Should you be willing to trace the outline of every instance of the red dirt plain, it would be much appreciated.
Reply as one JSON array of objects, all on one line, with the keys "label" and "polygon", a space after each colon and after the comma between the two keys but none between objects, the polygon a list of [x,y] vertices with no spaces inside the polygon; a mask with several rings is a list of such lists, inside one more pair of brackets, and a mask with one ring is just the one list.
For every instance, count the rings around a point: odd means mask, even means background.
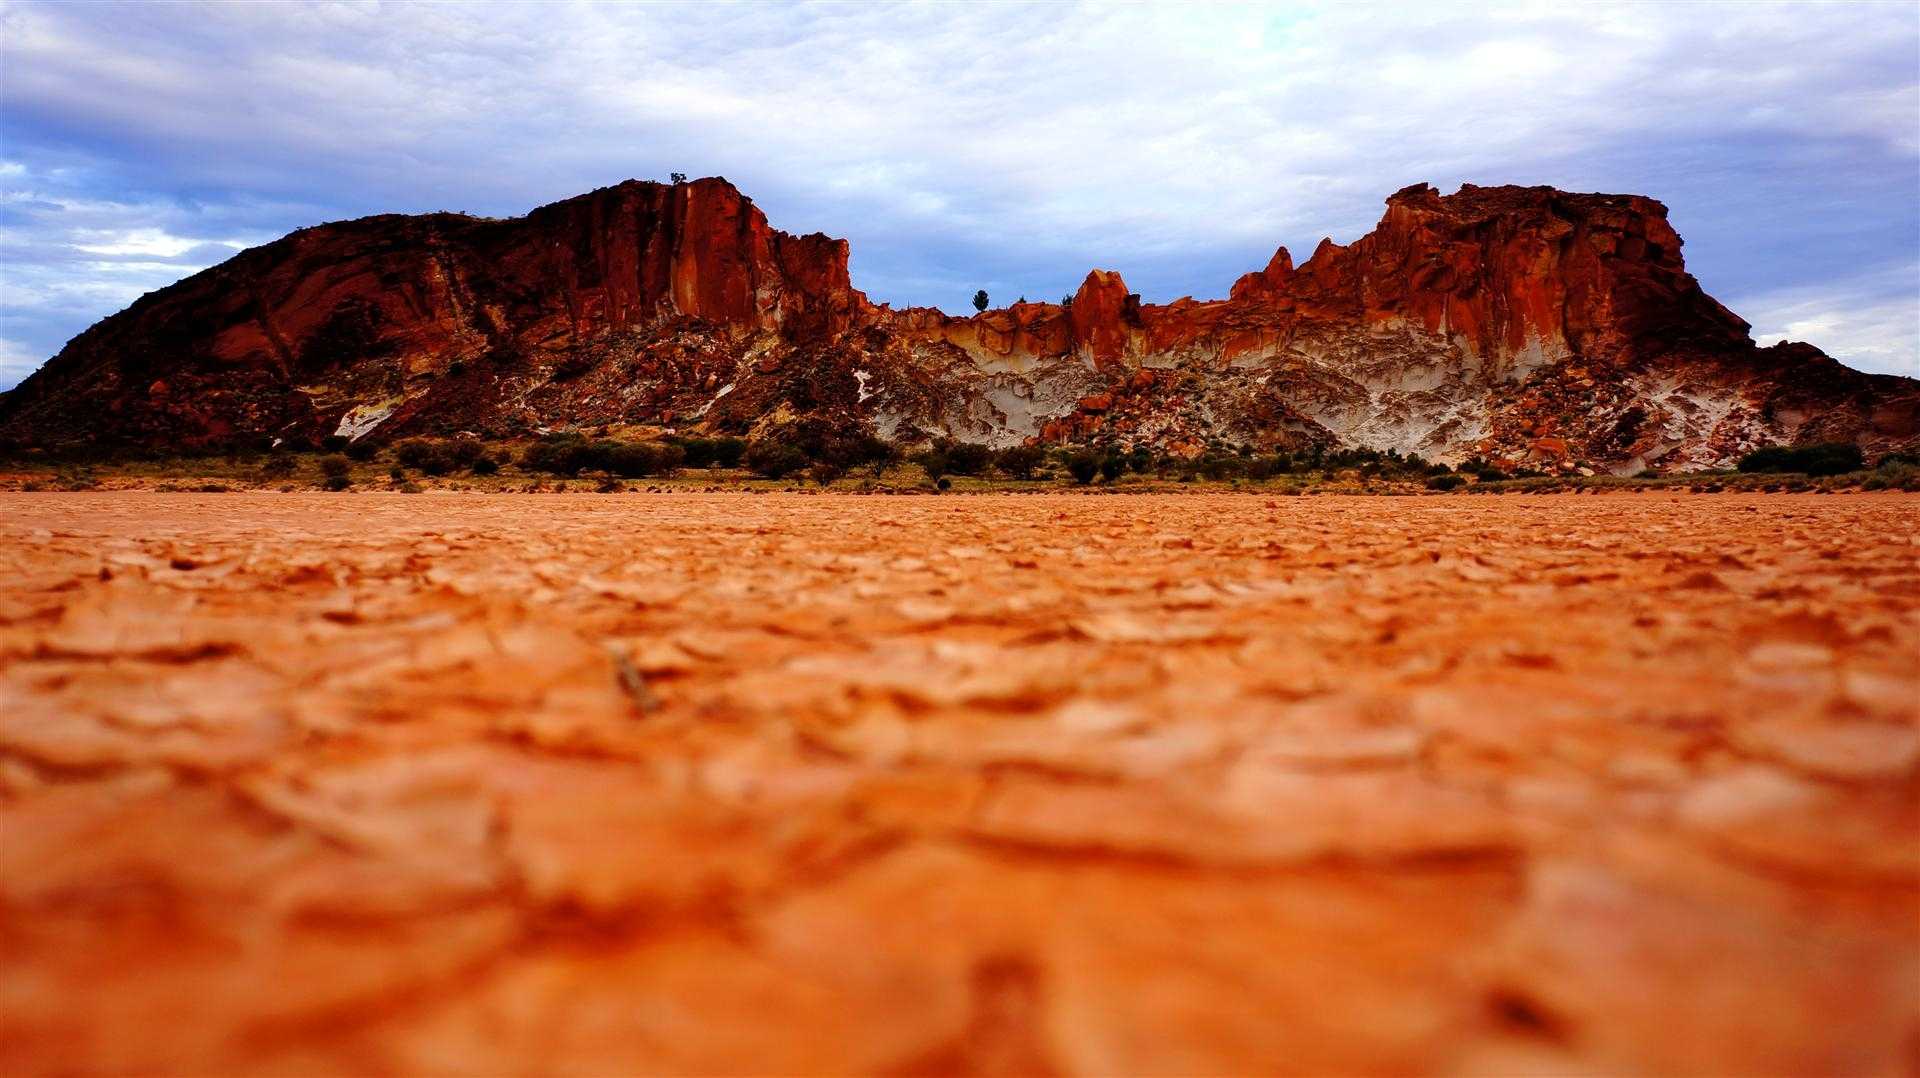
[{"label": "red dirt plain", "polygon": [[1259,496],[540,496],[0,494],[0,1072],[33,1073],[1620,1073],[1913,1073],[1920,1066],[1920,503],[1913,495],[1266,498]]}]

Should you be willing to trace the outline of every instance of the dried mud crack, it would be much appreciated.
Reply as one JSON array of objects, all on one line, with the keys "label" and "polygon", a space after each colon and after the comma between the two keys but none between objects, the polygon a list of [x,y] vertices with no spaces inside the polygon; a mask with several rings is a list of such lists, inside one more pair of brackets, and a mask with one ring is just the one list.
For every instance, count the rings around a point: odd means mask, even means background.
[{"label": "dried mud crack", "polygon": [[0,1072],[29,1073],[1898,1073],[1914,1067],[1920,1024],[1920,503],[1912,495],[1367,499],[1226,496],[1002,497],[181,495],[0,493]]}]

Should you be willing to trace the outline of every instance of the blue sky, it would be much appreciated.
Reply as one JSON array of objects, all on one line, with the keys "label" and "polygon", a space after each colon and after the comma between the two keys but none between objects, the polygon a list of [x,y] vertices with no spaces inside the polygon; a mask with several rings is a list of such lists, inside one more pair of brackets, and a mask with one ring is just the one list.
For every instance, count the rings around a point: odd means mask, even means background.
[{"label": "blue sky", "polygon": [[0,4],[0,388],[15,383],[83,328],[148,291],[298,226],[378,212],[450,209],[504,216],[630,177],[725,175],[757,200],[777,227],[849,237],[855,282],[877,300],[963,310],[979,286],[1000,302],[1068,293],[1091,266],[1116,269],[1150,301],[1219,296],[1283,242],[1303,259],[1322,235],[1349,242],[1377,222],[1385,195],[1410,183],[1547,183],[1569,189],[1645,193],[1667,202],[1693,272],[1765,340],[1807,339],[1861,369],[1920,375],[1920,5],[1900,4],[1347,5],[569,4]]}]

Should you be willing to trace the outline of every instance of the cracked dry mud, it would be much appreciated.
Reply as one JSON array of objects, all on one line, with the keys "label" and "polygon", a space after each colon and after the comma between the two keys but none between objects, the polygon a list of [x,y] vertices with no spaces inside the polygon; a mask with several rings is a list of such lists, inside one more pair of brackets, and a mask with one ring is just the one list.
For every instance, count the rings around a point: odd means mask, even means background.
[{"label": "cracked dry mud", "polygon": [[1425,498],[1077,497],[164,495],[0,494],[0,1072],[337,1073],[1903,1073],[1920,1066],[1920,500],[1900,495]]}]

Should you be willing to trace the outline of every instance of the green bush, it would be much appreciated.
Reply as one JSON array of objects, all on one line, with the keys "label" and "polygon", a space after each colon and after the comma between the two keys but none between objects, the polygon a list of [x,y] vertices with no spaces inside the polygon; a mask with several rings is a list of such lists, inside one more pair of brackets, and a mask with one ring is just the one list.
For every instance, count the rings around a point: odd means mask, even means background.
[{"label": "green bush", "polygon": [[1118,479],[1126,469],[1126,458],[1116,455],[1107,455],[1100,460],[1099,469],[1101,476],[1110,483]]},{"label": "green bush", "polygon": [[1245,470],[1245,462],[1231,456],[1209,453],[1198,462],[1197,470],[1209,480],[1220,480],[1240,474]]},{"label": "green bush", "polygon": [[500,466],[499,462],[491,457],[483,455],[472,462],[471,469],[474,475],[488,476],[496,474]]},{"label": "green bush", "polygon": [[479,440],[468,436],[462,436],[445,443],[448,451],[457,468],[471,468],[472,464],[485,455],[485,447]]},{"label": "green bush", "polygon": [[1814,476],[1836,475],[1861,469],[1864,465],[1864,458],[1859,448],[1851,443],[1818,443],[1798,446],[1770,446],[1748,453],[1739,460],[1737,468],[1742,473],[1798,473]]},{"label": "green bush", "polygon": [[937,446],[915,456],[914,461],[922,467],[929,479],[937,484],[950,469],[950,459],[945,449]]},{"label": "green bush", "polygon": [[1446,491],[1457,489],[1465,484],[1465,478],[1458,474],[1438,474],[1427,479],[1424,484],[1427,489]]},{"label": "green bush", "polygon": [[528,447],[522,454],[521,465],[527,470],[563,476],[576,476],[583,471],[600,471],[624,478],[634,478],[671,473],[679,468],[685,458],[684,449],[676,443],[630,442],[608,439],[587,440],[582,434],[569,433],[549,436]]},{"label": "green bush", "polygon": [[453,452],[443,443],[411,438],[395,445],[395,458],[401,465],[418,470],[432,476],[443,476],[454,470],[457,462]]},{"label": "green bush", "polygon": [[1292,460],[1284,454],[1255,457],[1245,464],[1245,473],[1248,478],[1258,480],[1267,480],[1288,472]]},{"label": "green bush", "polygon": [[975,476],[986,470],[993,459],[993,452],[985,445],[976,443],[956,442],[944,446],[947,459],[947,470],[957,475]]},{"label": "green bush", "polygon": [[347,477],[351,470],[351,463],[345,455],[335,453],[320,458],[317,463],[322,475],[330,479]]},{"label": "green bush", "polygon": [[609,440],[598,440],[588,444],[585,455],[585,467],[593,470],[604,471],[623,478],[637,478],[656,475],[667,475],[676,471],[684,459],[684,453],[680,446],[663,443],[640,443]]},{"label": "green bush", "polygon": [[328,475],[323,482],[326,490],[333,491],[340,491],[348,489],[351,485],[351,481],[346,474],[339,475]]},{"label": "green bush", "polygon": [[1045,450],[1038,446],[1023,445],[1008,448],[999,452],[995,457],[994,464],[996,469],[1009,477],[1022,480],[1031,479],[1034,473],[1044,461],[1046,456]]},{"label": "green bush", "polygon": [[1906,462],[1908,458],[1889,457],[1881,462],[1873,473],[1862,485],[1865,490],[1896,489],[1906,491],[1920,491],[1920,465]]},{"label": "green bush", "polygon": [[284,478],[293,474],[297,468],[297,459],[289,453],[277,452],[265,459],[261,467],[261,473],[264,478]]},{"label": "green bush", "polygon": [[[562,475],[576,475],[586,466],[587,442],[583,434],[569,433],[548,435],[528,446],[522,453],[520,464],[526,471]],[[404,446],[396,448],[396,454],[404,465],[407,461],[399,452]]]},{"label": "green bush", "polygon": [[714,466],[714,440],[705,438],[690,438],[678,441],[684,453],[686,466],[693,468],[704,468]]},{"label": "green bush", "polygon": [[1090,484],[1100,469],[1101,460],[1091,452],[1083,451],[1072,454],[1067,460],[1067,470],[1077,484],[1083,485]]},{"label": "green bush", "polygon": [[738,467],[747,446],[745,440],[735,437],[723,437],[715,438],[695,437],[680,439],[669,439],[669,444],[679,445],[684,454],[684,466],[692,468]]},{"label": "green bush", "polygon": [[763,438],[748,444],[742,457],[744,465],[756,474],[773,479],[780,479],[807,466],[809,462],[806,454],[796,446]]},{"label": "green bush", "polygon": [[378,453],[380,446],[370,438],[363,437],[359,439],[348,442],[343,451],[351,459],[364,462],[370,460]]}]

